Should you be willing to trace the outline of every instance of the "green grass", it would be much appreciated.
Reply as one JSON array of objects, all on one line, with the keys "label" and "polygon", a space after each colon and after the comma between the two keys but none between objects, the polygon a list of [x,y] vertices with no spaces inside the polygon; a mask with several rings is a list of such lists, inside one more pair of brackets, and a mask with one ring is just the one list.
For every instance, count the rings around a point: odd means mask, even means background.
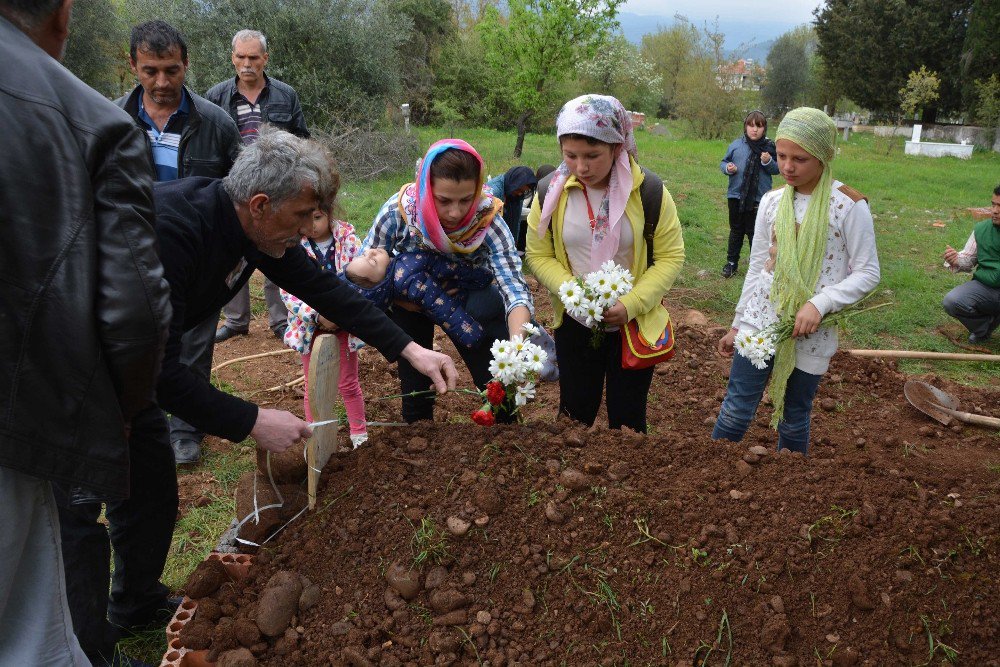
[{"label": "green grass", "polygon": [[[939,307],[945,292],[969,278],[965,274],[954,275],[941,267],[941,255],[947,243],[961,249],[971,231],[972,218],[964,210],[972,206],[987,206],[1000,174],[1000,155],[977,151],[970,160],[905,156],[902,150],[903,138],[896,139],[889,156],[885,155],[886,140],[855,132],[847,143],[839,142],[839,153],[833,164],[835,176],[868,196],[875,219],[882,277],[876,300],[892,300],[894,306],[853,318],[840,347],[886,348],[934,351],[962,351],[935,330],[945,324],[953,335],[964,340],[965,330]],[[728,323],[741,289],[746,257],[738,280],[724,280],[717,274],[724,261],[728,228],[725,195],[726,180],[717,166],[730,140],[707,141],[690,138],[681,124],[670,123],[668,137],[640,131],[637,135],[640,163],[661,175],[676,202],[684,233],[688,261],[675,286],[674,302],[677,306],[699,308],[720,324]],[[480,129],[456,129],[456,133],[482,153],[489,173],[495,175],[520,162],[534,167],[544,162],[559,164],[558,143],[553,135],[527,134],[522,161],[512,159],[515,133]],[[346,183],[340,203],[361,235],[367,231],[381,204],[413,175],[408,170],[368,183]],[[966,383],[985,385],[1000,379],[1000,364],[902,361],[901,368],[910,373],[934,372]],[[446,135],[444,129],[414,128],[424,147]],[[1000,353],[1000,344],[991,340],[988,349]],[[944,222],[945,228],[932,227],[934,221]]]}]

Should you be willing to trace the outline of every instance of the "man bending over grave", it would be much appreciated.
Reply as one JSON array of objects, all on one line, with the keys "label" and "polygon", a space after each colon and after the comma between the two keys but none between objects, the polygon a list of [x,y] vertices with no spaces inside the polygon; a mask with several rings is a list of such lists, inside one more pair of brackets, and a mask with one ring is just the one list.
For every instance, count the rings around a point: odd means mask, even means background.
[{"label": "man bending over grave", "polygon": [[[402,358],[431,379],[439,393],[454,387],[458,375],[450,357],[421,347],[397,327],[386,315],[331,272],[324,272],[307,257],[298,240],[311,228],[314,210],[330,206],[340,182],[326,152],[316,143],[279,130],[261,131],[258,141],[244,148],[225,179],[197,177],[155,184],[155,229],[173,311],[156,397],[160,407],[206,432],[237,443],[251,436],[261,448],[279,453],[311,436],[310,425],[289,412],[263,408],[219,390],[180,359],[183,334],[219,311],[258,269],[280,287],[303,298],[324,317],[379,350],[390,362]],[[131,471],[132,502],[143,504],[146,512],[132,514],[127,522],[119,523],[109,514],[107,527],[98,522],[98,512],[66,512],[62,518],[63,554],[92,550],[110,534],[116,553],[112,601],[127,595],[131,612],[124,618],[113,611],[109,620],[130,630],[160,622],[171,611],[166,589],[159,581],[171,542],[179,502],[173,452],[164,415],[159,411],[159,418],[133,425],[131,437],[148,443],[143,459]],[[85,567],[66,568],[70,592],[87,589],[95,600],[108,593],[109,563],[91,558]]]}]

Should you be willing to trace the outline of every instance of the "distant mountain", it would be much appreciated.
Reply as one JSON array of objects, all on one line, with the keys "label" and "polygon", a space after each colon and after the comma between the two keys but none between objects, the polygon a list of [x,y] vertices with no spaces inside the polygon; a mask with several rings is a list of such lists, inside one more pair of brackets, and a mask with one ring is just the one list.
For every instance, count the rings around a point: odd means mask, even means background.
[{"label": "distant mountain", "polygon": [[[772,20],[762,21],[737,21],[720,18],[718,28],[726,36],[725,47],[736,57],[748,57],[760,62],[765,61],[767,54],[776,38],[795,27],[797,24]],[[626,12],[618,13],[618,20],[621,26],[621,31],[629,41],[639,45],[643,35],[656,32],[661,28],[668,28],[675,23],[675,17],[664,15],[640,15]],[[696,26],[700,28],[707,24],[711,26],[714,22],[688,18]]]},{"label": "distant mountain", "polygon": [[769,52],[776,40],[776,38],[759,43],[756,43],[751,47],[740,53],[734,53],[733,55],[738,58],[749,58],[754,60],[759,63],[765,63]]}]

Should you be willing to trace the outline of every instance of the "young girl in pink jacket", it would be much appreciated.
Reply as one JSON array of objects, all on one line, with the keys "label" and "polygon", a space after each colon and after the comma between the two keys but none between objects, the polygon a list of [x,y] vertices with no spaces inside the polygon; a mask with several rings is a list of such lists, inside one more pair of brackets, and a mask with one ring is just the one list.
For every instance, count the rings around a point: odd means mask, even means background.
[{"label": "young girl in pink jacket", "polygon": [[[309,364],[314,336],[323,333],[336,333],[340,347],[340,369],[338,386],[347,414],[352,446],[356,448],[368,439],[364,401],[359,381],[358,351],[365,343],[337,327],[295,296],[281,289],[281,297],[288,311],[288,324],[283,343],[302,354],[303,369],[306,377],[304,404],[305,420],[312,422],[312,417],[308,395],[308,380]],[[327,271],[341,272],[359,252],[361,244],[349,223],[331,218],[323,210],[316,210],[313,215],[313,224],[309,236],[302,238],[301,243],[309,257]]]}]

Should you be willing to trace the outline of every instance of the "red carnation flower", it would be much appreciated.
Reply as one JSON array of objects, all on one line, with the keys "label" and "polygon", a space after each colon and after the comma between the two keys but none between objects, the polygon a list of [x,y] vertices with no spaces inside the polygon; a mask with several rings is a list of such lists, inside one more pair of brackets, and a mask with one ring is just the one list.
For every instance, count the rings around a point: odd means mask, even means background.
[{"label": "red carnation flower", "polygon": [[471,416],[472,420],[477,424],[485,426],[489,426],[494,425],[495,421],[493,413],[488,410],[478,410],[473,412]]},{"label": "red carnation flower", "polygon": [[486,387],[486,396],[489,403],[494,406],[499,406],[506,396],[505,390],[502,384],[497,381],[490,381]]}]

